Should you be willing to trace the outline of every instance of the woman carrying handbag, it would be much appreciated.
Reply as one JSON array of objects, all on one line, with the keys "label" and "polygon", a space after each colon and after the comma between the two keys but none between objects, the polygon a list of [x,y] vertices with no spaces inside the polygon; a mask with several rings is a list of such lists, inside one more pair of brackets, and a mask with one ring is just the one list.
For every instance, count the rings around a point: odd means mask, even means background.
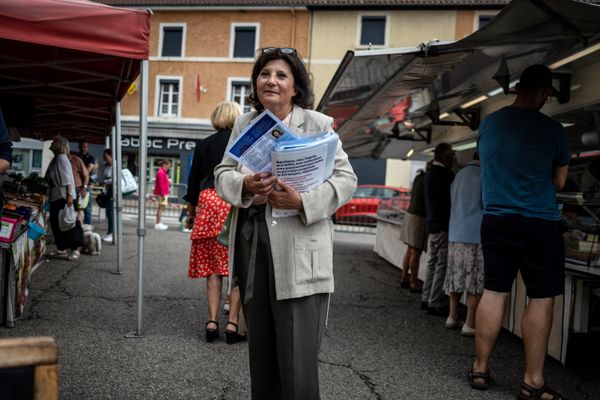
[{"label": "woman carrying handbag", "polygon": [[[49,255],[60,257],[65,257],[71,260],[77,260],[80,256],[79,247],[83,245],[83,234],[81,230],[81,225],[77,220],[73,228],[66,230],[64,222],[59,220],[61,212],[66,207],[74,207],[74,198],[76,197],[74,181],[71,164],[68,157],[69,151],[69,143],[66,138],[58,136],[53,141],[50,148],[54,155],[46,173],[46,177],[49,185],[49,192],[50,224],[55,242],[56,246],[56,250]],[[71,250],[70,255],[66,250]]]}]

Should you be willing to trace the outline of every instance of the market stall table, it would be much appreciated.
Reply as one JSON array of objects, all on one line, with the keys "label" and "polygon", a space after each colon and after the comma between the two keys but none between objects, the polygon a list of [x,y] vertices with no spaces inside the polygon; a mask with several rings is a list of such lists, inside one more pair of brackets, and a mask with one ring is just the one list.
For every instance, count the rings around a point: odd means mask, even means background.
[{"label": "market stall table", "polygon": [[7,201],[8,205],[20,204],[20,207],[27,207],[31,209],[29,218],[14,218],[15,213],[5,208],[2,217],[2,229],[0,233],[0,270],[0,324],[10,327],[15,327],[15,321],[22,316],[27,299],[29,282],[31,275],[40,264],[44,261],[46,248],[45,230],[46,224],[43,196],[38,196],[42,201],[38,203],[22,200],[16,198]]}]

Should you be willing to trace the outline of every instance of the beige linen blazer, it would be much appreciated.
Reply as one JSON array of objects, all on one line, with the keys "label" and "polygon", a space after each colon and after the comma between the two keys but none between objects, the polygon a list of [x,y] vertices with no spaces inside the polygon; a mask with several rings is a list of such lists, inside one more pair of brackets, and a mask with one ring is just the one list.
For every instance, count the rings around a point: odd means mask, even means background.
[{"label": "beige linen blazer", "polygon": [[[357,179],[340,142],[337,148],[333,173],[329,179],[312,191],[301,194],[304,208],[297,217],[272,218],[270,205],[266,206],[266,222],[269,233],[274,268],[275,284],[277,299],[282,300],[307,296],[318,293],[331,293],[334,289],[333,264],[333,225],[331,218],[338,208],[350,200],[356,188]],[[241,165],[225,154],[222,161],[215,169],[215,186],[219,196],[232,205],[232,219],[229,238],[229,265],[230,277],[234,277],[234,256],[238,209],[251,207],[254,195],[243,193],[243,182],[244,176],[240,171]],[[332,118],[317,112],[294,106],[289,126],[298,136],[308,136],[319,132],[332,131]],[[237,118],[231,134],[229,145],[233,142],[244,128],[257,116],[257,112],[250,112]]]}]

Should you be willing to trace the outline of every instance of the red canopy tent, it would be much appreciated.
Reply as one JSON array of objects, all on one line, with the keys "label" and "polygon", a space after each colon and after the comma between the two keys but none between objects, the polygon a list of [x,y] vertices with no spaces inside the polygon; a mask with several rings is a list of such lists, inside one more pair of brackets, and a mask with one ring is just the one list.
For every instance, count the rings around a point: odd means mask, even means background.
[{"label": "red canopy tent", "polygon": [[[0,0],[0,105],[8,127],[17,128],[22,136],[45,139],[60,135],[72,140],[102,143],[112,130],[113,172],[115,179],[115,219],[118,259],[116,273],[120,274],[122,262],[122,227],[119,215],[121,196],[120,108],[118,103],[141,71],[140,108],[140,176],[145,176],[147,128],[147,86],[150,31],[150,12],[117,8],[84,0]],[[142,325],[143,289],[143,263],[145,224],[145,196],[140,196],[138,211],[138,306],[137,330],[128,337],[140,337]],[[145,194],[146,181],[142,178],[139,183],[139,193]]]},{"label": "red canopy tent", "polygon": [[70,139],[102,143],[115,122],[115,105],[125,94],[131,84],[139,74],[141,61],[149,57],[150,16],[148,11],[121,9],[83,0],[0,0],[0,102],[8,125],[19,128],[23,136],[47,139],[59,134]]}]

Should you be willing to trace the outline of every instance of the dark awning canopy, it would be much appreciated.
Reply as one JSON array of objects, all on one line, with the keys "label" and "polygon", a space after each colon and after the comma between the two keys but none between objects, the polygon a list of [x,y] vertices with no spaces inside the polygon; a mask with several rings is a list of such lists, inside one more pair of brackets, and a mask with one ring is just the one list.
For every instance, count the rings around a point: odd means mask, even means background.
[{"label": "dark awning canopy", "polygon": [[8,125],[19,129],[20,135],[42,139],[47,139],[59,134],[71,139],[102,143],[114,124],[115,103],[123,97],[139,73],[141,60],[147,59],[149,54],[150,17],[147,11],[121,9],[83,0],[0,0],[0,103]]},{"label": "dark awning canopy", "polygon": [[[455,119],[476,129],[477,118],[468,111],[477,103],[501,92],[498,81],[507,87],[516,80],[524,68],[535,63],[549,65],[557,72],[561,72],[560,60],[568,61],[568,56],[587,50],[587,61],[600,58],[600,6],[567,0],[514,0],[483,28],[462,40],[450,43],[434,42],[423,44],[417,48],[348,52],[334,76],[317,109],[335,118],[337,130],[350,157],[378,157],[392,139],[429,140],[431,124],[439,122],[439,116],[452,112],[460,116]],[[564,64],[574,68],[578,61]],[[389,157],[401,157],[390,153]]]}]

